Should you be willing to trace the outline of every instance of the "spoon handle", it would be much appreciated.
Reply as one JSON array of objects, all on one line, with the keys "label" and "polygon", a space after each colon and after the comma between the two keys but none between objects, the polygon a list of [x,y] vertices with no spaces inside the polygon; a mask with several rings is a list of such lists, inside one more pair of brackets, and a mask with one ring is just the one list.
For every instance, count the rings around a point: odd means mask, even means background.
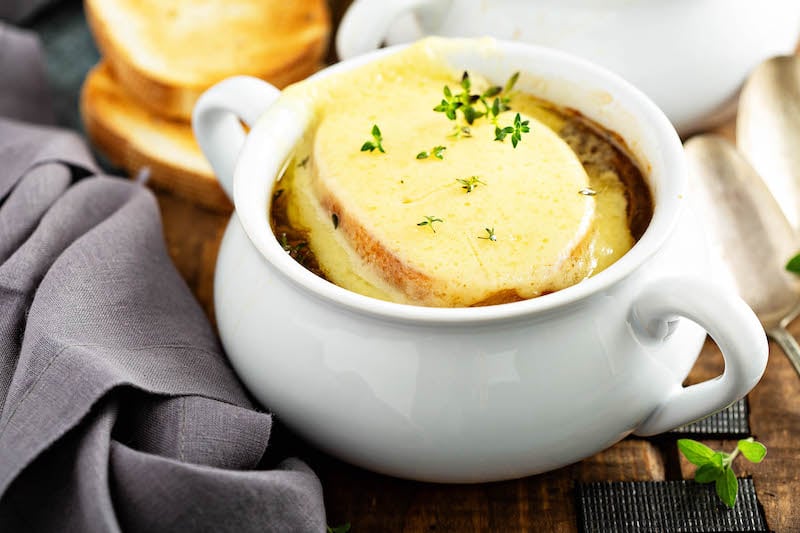
[{"label": "spoon handle", "polygon": [[768,335],[779,344],[793,365],[798,374],[800,374],[800,345],[794,337],[782,326],[778,326],[769,331]]}]

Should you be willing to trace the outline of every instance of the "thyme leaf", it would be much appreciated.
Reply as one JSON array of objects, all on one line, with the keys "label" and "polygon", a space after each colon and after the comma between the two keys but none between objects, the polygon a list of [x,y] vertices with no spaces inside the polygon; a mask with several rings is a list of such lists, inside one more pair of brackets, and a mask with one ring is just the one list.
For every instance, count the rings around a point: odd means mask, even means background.
[{"label": "thyme leaf", "polygon": [[426,151],[421,151],[416,155],[416,159],[420,160],[429,158],[431,155],[436,158],[440,160],[444,159],[443,153],[446,148],[445,146],[438,145],[433,147],[430,152]]},{"label": "thyme leaf", "polygon": [[385,153],[385,150],[382,144],[383,139],[382,134],[377,124],[373,124],[371,131],[371,135],[374,141],[366,141],[361,147],[360,151],[367,151],[372,152],[377,149],[380,153]]},{"label": "thyme leaf", "polygon": [[529,120],[522,121],[520,113],[517,113],[514,119],[513,125],[500,128],[498,125],[495,129],[495,140],[503,142],[506,136],[511,135],[511,140],[514,149],[521,142],[522,134],[530,132]]},{"label": "thyme leaf", "polygon": [[478,236],[479,239],[488,240],[494,242],[497,240],[494,228],[490,228],[486,227],[484,231],[488,234],[485,236]]},{"label": "thyme leaf", "polygon": [[424,216],[423,218],[424,220],[416,224],[421,227],[428,226],[435,234],[436,232],[434,227],[434,223],[438,222],[443,223],[443,219],[438,218],[434,216]]},{"label": "thyme leaf", "polygon": [[456,181],[462,184],[461,188],[466,190],[466,193],[471,193],[479,184],[486,185],[486,183],[480,180],[479,176],[472,176],[465,179],[457,179]]}]

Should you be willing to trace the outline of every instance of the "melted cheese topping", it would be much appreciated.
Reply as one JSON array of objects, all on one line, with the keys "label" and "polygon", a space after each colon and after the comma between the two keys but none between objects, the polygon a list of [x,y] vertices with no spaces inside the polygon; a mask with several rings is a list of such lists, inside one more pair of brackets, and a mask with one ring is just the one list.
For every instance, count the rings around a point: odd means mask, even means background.
[{"label": "melted cheese topping", "polygon": [[[294,165],[280,186],[290,191],[288,210],[292,224],[307,229],[309,244],[327,278],[338,285],[366,295],[398,302],[440,306],[463,306],[511,301],[535,296],[570,286],[610,265],[634,244],[627,225],[625,187],[612,171],[589,175],[572,149],[556,133],[565,121],[536,98],[516,92],[511,103],[513,110],[499,115],[499,126],[511,125],[516,113],[529,122],[530,130],[515,149],[509,137],[503,142],[494,141],[494,125],[487,117],[474,121],[470,137],[452,137],[454,122],[431,110],[441,99],[444,84],[459,93],[460,73],[446,66],[430,41],[424,41],[397,54],[341,74],[291,87],[316,104],[316,124],[298,147],[297,162],[309,157],[307,165]],[[369,139],[373,123],[380,126],[386,153],[360,151],[361,145]],[[416,159],[416,153],[444,145],[443,159]],[[458,180],[475,176],[481,181],[469,194]],[[474,93],[490,85],[471,72]],[[431,225],[419,225],[428,215],[442,220]],[[579,193],[589,187],[599,193],[593,196]],[[487,228],[493,230],[496,240],[489,240]],[[331,222],[335,213],[338,227]]]}]

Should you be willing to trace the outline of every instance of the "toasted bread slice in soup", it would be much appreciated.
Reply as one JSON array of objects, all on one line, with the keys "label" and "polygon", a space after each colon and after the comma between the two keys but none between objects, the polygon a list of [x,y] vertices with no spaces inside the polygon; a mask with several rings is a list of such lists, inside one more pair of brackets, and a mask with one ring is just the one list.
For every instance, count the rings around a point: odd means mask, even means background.
[{"label": "toasted bread slice in soup", "polygon": [[[577,192],[589,186],[587,173],[570,147],[544,124],[529,116],[531,131],[514,150],[509,142],[481,142],[477,139],[494,139],[494,125],[488,121],[474,123],[470,138],[443,138],[441,118],[434,113],[418,114],[411,121],[400,108],[387,110],[380,118],[386,153],[357,151],[369,127],[359,113],[330,113],[321,120],[313,144],[312,188],[320,209],[330,222],[332,214],[337,215],[339,237],[368,280],[400,301],[435,306],[468,306],[504,303],[530,298],[575,284],[592,273],[591,254],[586,252],[593,242],[595,199]],[[438,145],[445,146],[446,165],[434,157],[419,162],[412,154]],[[403,107],[403,101],[385,104]]]},{"label": "toasted bread slice in soup", "polygon": [[139,101],[162,115],[189,120],[196,100],[208,87],[228,77],[240,74],[260,77],[280,88],[306,77],[316,71],[326,51],[330,27],[329,11],[325,0],[286,1],[282,0],[85,0],[85,11],[89,25],[102,54],[123,86]]},{"label": "toasted bread slice in soup", "polygon": [[165,119],[138,105],[118,84],[106,64],[100,62],[87,76],[82,89],[80,106],[85,128],[93,143],[114,164],[123,168],[133,175],[146,167],[150,172],[150,183],[156,186],[216,210],[229,211],[232,205],[215,178],[212,170],[196,142],[189,124]]}]

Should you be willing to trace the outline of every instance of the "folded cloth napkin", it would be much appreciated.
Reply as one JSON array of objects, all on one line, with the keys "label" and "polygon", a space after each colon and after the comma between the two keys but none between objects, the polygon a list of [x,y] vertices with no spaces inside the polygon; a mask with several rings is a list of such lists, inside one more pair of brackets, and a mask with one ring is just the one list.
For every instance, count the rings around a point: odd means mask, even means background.
[{"label": "folded cloth napkin", "polygon": [[[261,469],[272,428],[270,415],[254,407],[224,357],[211,327],[166,254],[157,205],[150,191],[132,182],[100,175],[81,137],[70,132],[0,117],[0,531],[237,531],[324,531],[325,517],[320,480],[299,459],[287,459],[273,469]],[[5,106],[44,94],[31,76],[25,83],[0,80],[0,115]],[[37,65],[40,59],[35,41],[17,32],[24,40],[14,43],[15,63]],[[0,54],[0,73],[8,58]]]}]

